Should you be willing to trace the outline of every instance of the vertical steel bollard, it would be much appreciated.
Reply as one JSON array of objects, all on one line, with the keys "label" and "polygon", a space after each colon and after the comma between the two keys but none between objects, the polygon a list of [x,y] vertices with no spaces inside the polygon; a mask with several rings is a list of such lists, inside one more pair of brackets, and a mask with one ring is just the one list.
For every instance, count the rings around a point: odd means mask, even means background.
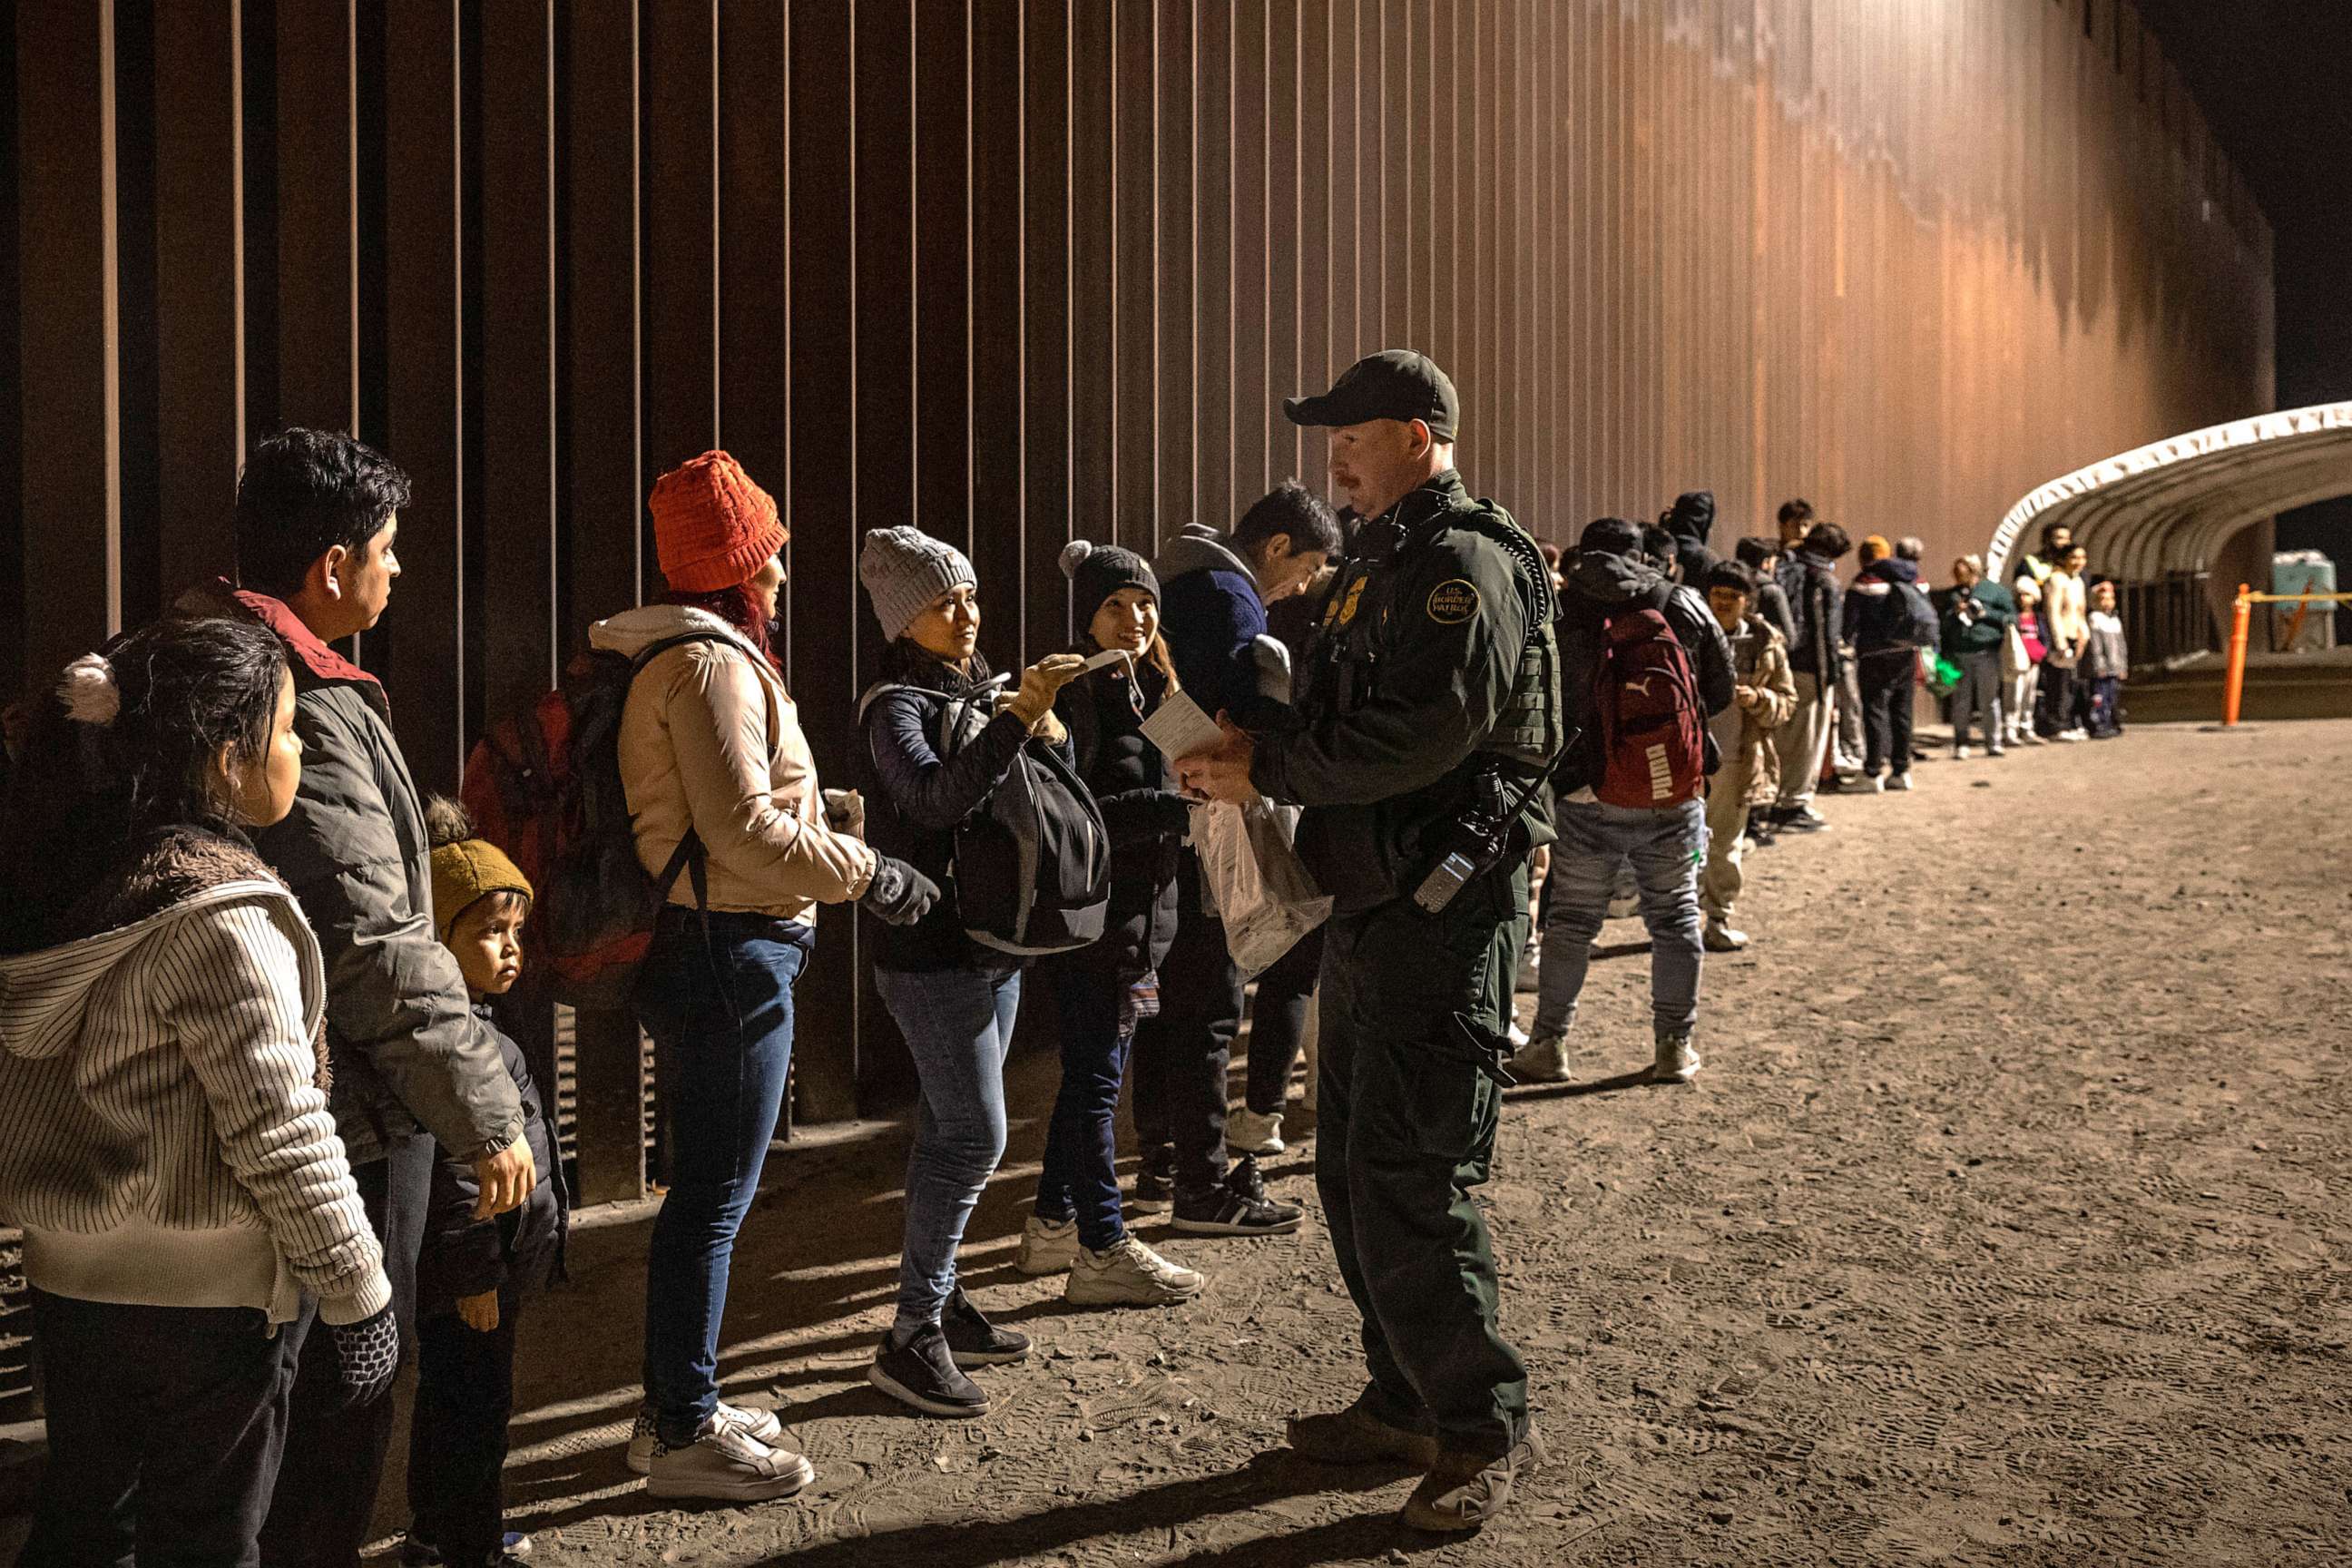
[{"label": "vertical steel bollard", "polygon": [[2250,628],[2252,604],[2250,585],[2242,584],[2235,601],[2225,684],[2223,726],[2234,727],[2239,722]]}]

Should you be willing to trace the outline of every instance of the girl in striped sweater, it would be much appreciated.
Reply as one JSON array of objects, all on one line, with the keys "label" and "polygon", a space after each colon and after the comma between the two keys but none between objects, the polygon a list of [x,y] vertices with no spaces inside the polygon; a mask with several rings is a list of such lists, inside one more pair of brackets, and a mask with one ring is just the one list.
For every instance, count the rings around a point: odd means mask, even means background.
[{"label": "girl in striped sweater", "polygon": [[278,640],[262,626],[202,619],[163,621],[72,664],[26,749],[0,825],[0,877],[15,896],[0,964],[0,1222],[20,1226],[47,1381],[49,1456],[26,1562],[252,1563],[282,1449],[294,1361],[281,1329],[309,1293],[336,1343],[346,1397],[357,1404],[383,1396],[399,1352],[382,1258],[326,1105],[321,1034],[325,992],[319,946],[294,900],[252,851],[245,832],[286,816],[301,773],[292,683]]}]

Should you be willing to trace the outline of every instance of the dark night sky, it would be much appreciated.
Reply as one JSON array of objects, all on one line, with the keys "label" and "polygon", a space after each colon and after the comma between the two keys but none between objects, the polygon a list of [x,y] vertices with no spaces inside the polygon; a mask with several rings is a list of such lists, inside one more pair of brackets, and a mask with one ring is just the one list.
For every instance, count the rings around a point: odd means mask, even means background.
[{"label": "dark night sky", "polygon": [[[2138,7],[2203,107],[2210,123],[2261,203],[2276,233],[2278,405],[2284,408],[2352,398],[2352,92],[2346,91],[2352,67],[2352,0],[2137,0]],[[2280,548],[2319,547],[2352,568],[2352,498],[2281,519]]]}]

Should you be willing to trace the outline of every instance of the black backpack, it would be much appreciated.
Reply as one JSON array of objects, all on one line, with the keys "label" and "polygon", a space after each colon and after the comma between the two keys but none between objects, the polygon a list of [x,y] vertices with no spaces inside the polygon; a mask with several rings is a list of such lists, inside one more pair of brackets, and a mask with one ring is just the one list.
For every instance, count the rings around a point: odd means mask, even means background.
[{"label": "black backpack", "polygon": [[[1023,745],[1003,781],[954,830],[950,876],[960,919],[971,940],[990,949],[1022,958],[1066,952],[1098,941],[1107,927],[1109,889],[1109,839],[1097,805],[1087,785],[1052,748]],[[962,697],[946,698],[919,687],[877,685],[861,700],[860,719],[877,699],[891,690],[913,690],[942,705],[937,750],[945,761],[973,742],[994,716],[996,698],[1008,678],[1001,677]]]},{"label": "black backpack", "polygon": [[1895,584],[1897,596],[1905,612],[1906,623],[1901,640],[1905,645],[1916,648],[1934,648],[1940,643],[1940,619],[1927,594],[1915,582]]}]

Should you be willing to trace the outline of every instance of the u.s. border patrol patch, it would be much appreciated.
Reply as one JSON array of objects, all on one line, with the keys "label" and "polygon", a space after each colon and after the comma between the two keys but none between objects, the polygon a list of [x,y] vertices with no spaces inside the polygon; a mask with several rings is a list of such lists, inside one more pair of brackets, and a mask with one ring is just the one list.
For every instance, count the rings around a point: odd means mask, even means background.
[{"label": "u.s. border patrol patch", "polygon": [[1431,591],[1426,606],[1427,615],[1432,621],[1441,625],[1457,625],[1467,621],[1476,615],[1481,605],[1477,589],[1466,580],[1454,579],[1440,584]]},{"label": "u.s. border patrol patch", "polygon": [[1343,627],[1352,623],[1359,610],[1360,605],[1368,579],[1360,576],[1350,585],[1343,604],[1339,604],[1337,607],[1337,624]]}]

